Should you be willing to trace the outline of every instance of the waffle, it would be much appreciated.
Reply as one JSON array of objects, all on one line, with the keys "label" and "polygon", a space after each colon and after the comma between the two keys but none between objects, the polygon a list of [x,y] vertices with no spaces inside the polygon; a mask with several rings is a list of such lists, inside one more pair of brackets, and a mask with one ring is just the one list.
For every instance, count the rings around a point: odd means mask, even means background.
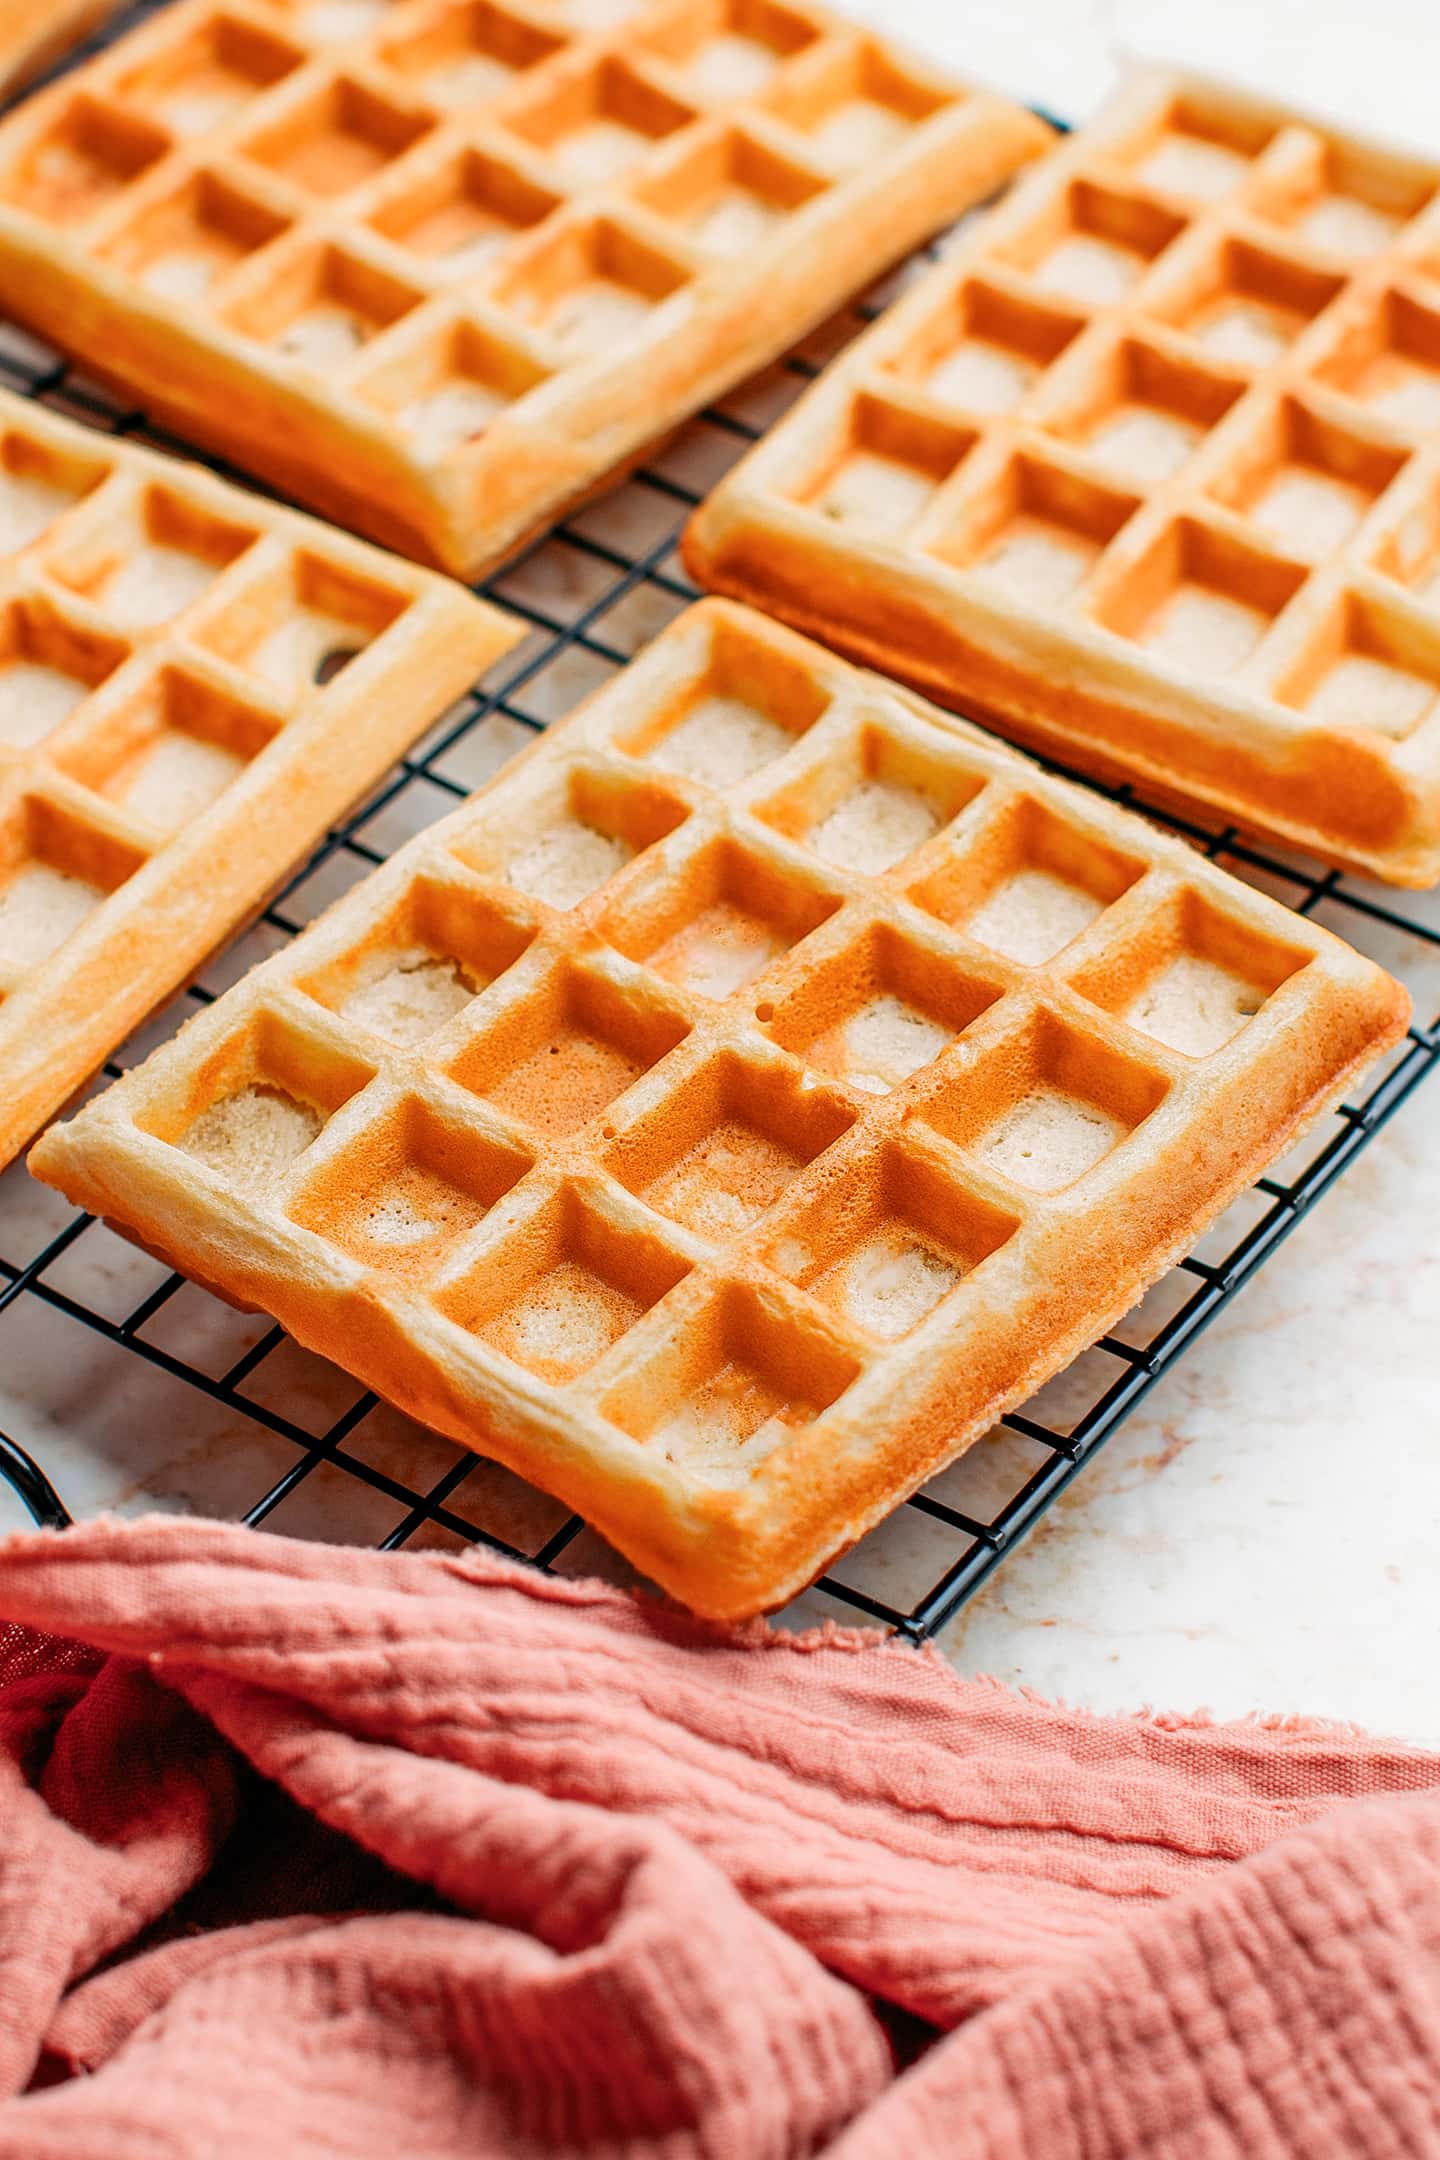
[{"label": "waffle", "polygon": [[518,625],[454,585],[147,449],[95,434],[0,391],[0,1166],[5,1163],[152,1007],[177,987],[342,812],[519,633]]},{"label": "waffle", "polygon": [[473,578],[712,397],[772,358],[882,268],[1002,180],[1049,138],[1033,116],[906,57],[817,7],[777,0],[519,0],[183,0],[0,127],[0,305],[142,397],[169,424],[370,536]]},{"label": "waffle", "polygon": [[490,1453],[580,1511],[651,1577],[704,1614],[735,1617],[775,1606],[1127,1309],[1229,1199],[1405,1025],[1406,993],[1368,960],[1165,836],[750,611],[712,600],[690,609],[627,669],[445,821],[430,828],[31,1154],[33,1171],[233,1302],[256,1307],[430,1426]]},{"label": "waffle", "polygon": [[0,96],[15,88],[55,60],[109,14],[118,0],[4,0],[4,19],[0,23]]},{"label": "waffle", "polygon": [[1440,170],[1296,120],[1284,111],[1199,81],[1144,76],[1029,179],[843,357],[766,442],[728,477],[691,526],[686,559],[701,582],[755,603],[1055,756],[1399,884],[1430,884],[1440,869]]}]

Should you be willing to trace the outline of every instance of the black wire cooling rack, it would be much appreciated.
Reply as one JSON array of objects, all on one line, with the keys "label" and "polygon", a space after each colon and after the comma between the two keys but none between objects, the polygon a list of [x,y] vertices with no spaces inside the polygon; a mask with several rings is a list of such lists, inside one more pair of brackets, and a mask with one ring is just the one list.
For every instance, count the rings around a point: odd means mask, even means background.
[{"label": "black wire cooling rack", "polygon": [[[0,1182],[0,1421],[0,1470],[35,1520],[59,1526],[104,1504],[187,1507],[308,1534],[370,1539],[386,1547],[480,1541],[549,1569],[615,1567],[583,1522],[482,1459],[419,1430],[258,1318],[237,1315],[38,1186],[17,1165]],[[805,1613],[868,1618],[919,1642],[944,1625],[1344,1172],[1440,1059],[1440,903],[1402,895],[1153,809],[1125,788],[1104,791],[1184,835],[1205,853],[1361,946],[1411,983],[1418,1020],[1357,1101],[1344,1104],[1250,1191],[1119,1327],[857,1547],[805,1600]],[[529,623],[532,632],[324,842],[259,920],[104,1068],[114,1077],[413,833],[453,807],[521,742],[609,675],[695,595],[676,556],[679,531],[693,505],[895,288],[896,278],[692,427],[602,502],[566,521],[480,589]],[[32,339],[0,324],[0,382],[101,429],[188,454]],[[113,37],[162,3],[140,0],[111,23]],[[129,1485],[108,1454],[123,1429]]]}]

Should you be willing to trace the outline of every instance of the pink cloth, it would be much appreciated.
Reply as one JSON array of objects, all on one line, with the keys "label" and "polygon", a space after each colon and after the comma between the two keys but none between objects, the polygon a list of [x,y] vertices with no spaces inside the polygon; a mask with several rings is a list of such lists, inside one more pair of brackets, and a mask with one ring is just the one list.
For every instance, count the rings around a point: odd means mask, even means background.
[{"label": "pink cloth", "polygon": [[0,1822],[0,2160],[459,2160],[494,2154],[861,2160],[1415,2154],[1440,2150],[1440,1760],[1329,1728],[1085,1717],[952,1676],[938,1659],[862,1634],[720,1634],[587,1582],[551,1581],[483,1555],[378,1556],[191,1522],[149,1521],[22,1537],[1,1548]]}]

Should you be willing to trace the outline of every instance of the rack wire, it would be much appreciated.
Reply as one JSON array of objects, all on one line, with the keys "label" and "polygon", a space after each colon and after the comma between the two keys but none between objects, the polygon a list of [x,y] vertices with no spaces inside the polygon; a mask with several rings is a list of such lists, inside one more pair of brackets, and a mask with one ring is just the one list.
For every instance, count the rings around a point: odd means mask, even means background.
[{"label": "rack wire", "polygon": [[[294,1346],[266,1320],[236,1315],[31,1182],[18,1165],[0,1181],[0,1422],[0,1474],[35,1521],[59,1526],[99,1505],[183,1505],[311,1534],[370,1538],[384,1547],[478,1541],[544,1568],[615,1567],[582,1522],[483,1460],[424,1433]],[[945,1626],[1351,1165],[1440,1060],[1440,907],[1168,814],[1121,788],[1101,791],[1180,833],[1211,857],[1345,935],[1410,981],[1420,1018],[1358,1099],[1344,1104],[1238,1202],[1125,1322],[861,1544],[808,1594],[803,1612],[877,1622],[918,1643]],[[519,743],[612,673],[695,596],[675,553],[680,527],[702,494],[804,388],[827,356],[871,319],[908,268],[693,426],[603,501],[566,520],[480,588],[529,623],[530,635],[322,843],[254,924],[104,1068],[112,1078],[421,826],[450,810]],[[0,323],[0,382],[99,428],[194,456],[34,340]],[[127,1487],[104,1458],[107,1419],[149,1432],[154,1464]],[[135,0],[80,55],[153,12],[164,0]]]}]

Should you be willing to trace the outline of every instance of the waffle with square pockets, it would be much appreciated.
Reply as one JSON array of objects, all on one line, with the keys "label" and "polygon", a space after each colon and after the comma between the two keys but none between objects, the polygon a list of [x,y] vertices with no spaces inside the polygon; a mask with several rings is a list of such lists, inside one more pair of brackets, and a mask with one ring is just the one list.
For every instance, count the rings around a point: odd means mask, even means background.
[{"label": "waffle with square pockets", "polygon": [[140,396],[168,424],[369,536],[473,578],[710,399],[776,355],[912,246],[994,188],[1050,138],[1034,117],[867,36],[804,0],[181,0],[0,126],[0,306]]},{"label": "waffle with square pockets", "polygon": [[747,609],[703,602],[459,810],[424,833],[31,1154],[35,1172],[225,1297],[272,1313],[295,1337],[458,1443],[494,1455],[583,1514],[651,1578],[704,1614],[735,1617],[774,1607],[1110,1324],[1406,1023],[1407,995],[1371,961],[1148,826]]},{"label": "waffle with square pockets", "polygon": [[109,13],[119,0],[6,0],[0,27],[0,96],[16,88],[63,55]]},{"label": "waffle with square pockets", "polygon": [[1440,166],[1353,139],[1203,81],[1146,74],[1030,178],[842,357],[772,435],[728,477],[691,525],[686,560],[703,583],[759,605],[1052,755],[1402,885],[1433,884],[1440,862]]},{"label": "waffle with square pockets", "polygon": [[178,988],[340,816],[520,632],[520,625],[453,583],[139,445],[103,436],[0,391],[0,1168],[156,1005]]}]

